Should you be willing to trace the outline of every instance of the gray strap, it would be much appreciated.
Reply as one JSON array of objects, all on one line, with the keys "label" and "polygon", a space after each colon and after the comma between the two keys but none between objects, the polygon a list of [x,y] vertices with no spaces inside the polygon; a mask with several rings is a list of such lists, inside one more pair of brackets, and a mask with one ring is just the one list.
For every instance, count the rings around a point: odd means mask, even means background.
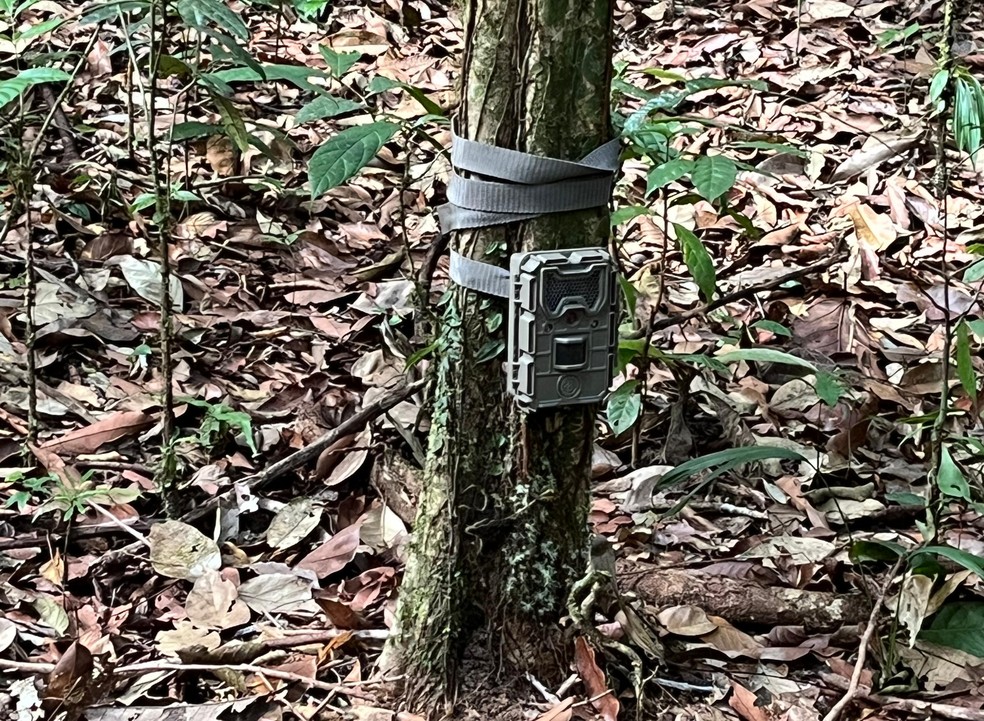
[{"label": "gray strap", "polygon": [[503,268],[487,263],[470,259],[452,250],[450,258],[450,278],[458,285],[490,295],[506,298],[509,297],[509,272]]},{"label": "gray strap", "polygon": [[610,197],[614,174],[618,168],[619,141],[615,139],[593,151],[579,161],[564,161],[488,145],[453,136],[451,159],[453,168],[476,174],[482,178],[465,178],[452,170],[448,190],[448,203],[437,208],[442,234],[456,230],[489,226],[530,219],[548,213],[565,212],[606,205]]},{"label": "gray strap", "polygon": [[[579,161],[563,161],[483,144],[453,135],[451,158],[452,168],[447,194],[449,202],[437,208],[442,235],[452,231],[498,225],[534,218],[549,213],[573,211],[606,205],[610,198],[614,174],[619,166],[620,142],[615,139],[594,150]],[[509,297],[509,273],[504,268],[467,258],[451,251],[450,277],[454,282],[464,287],[498,297]],[[475,174],[481,178],[461,177],[455,169]]]}]

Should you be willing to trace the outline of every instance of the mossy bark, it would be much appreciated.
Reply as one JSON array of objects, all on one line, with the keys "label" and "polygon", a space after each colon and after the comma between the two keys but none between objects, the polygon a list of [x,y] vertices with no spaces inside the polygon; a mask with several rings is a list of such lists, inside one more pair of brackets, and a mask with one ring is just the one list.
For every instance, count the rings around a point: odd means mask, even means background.
[{"label": "mossy bark", "polygon": [[[427,462],[409,562],[401,590],[397,632],[389,650],[391,664],[404,672],[406,696],[416,708],[434,708],[453,699],[460,656],[478,631],[496,640],[497,659],[514,666],[529,660],[528,645],[562,614],[569,588],[586,570],[588,487],[595,407],[528,414],[516,412],[505,392],[502,352],[488,358],[504,341],[506,302],[457,288],[447,298],[436,360],[436,387]],[[459,133],[481,142],[561,159],[578,159],[611,138],[609,116],[612,0],[470,0],[465,10],[466,37]],[[608,234],[608,208],[549,216],[525,223],[461,233],[454,241],[459,253],[505,266],[510,253],[520,250],[606,245]]]}]

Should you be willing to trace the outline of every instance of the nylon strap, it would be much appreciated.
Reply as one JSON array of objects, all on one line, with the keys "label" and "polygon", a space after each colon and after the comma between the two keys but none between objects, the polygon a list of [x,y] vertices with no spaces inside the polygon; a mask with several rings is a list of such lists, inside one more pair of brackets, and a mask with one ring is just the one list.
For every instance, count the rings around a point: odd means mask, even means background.
[{"label": "nylon strap", "polygon": [[[618,168],[619,140],[615,139],[594,150],[579,161],[564,161],[483,144],[453,135],[451,158],[452,168],[447,194],[449,202],[437,208],[442,235],[457,230],[486,227],[535,218],[548,213],[567,212],[606,205],[610,198],[614,175]],[[451,251],[451,279],[459,285],[491,295],[508,297],[509,272],[500,267],[466,258]],[[467,171],[481,178],[463,177],[455,170]]]}]

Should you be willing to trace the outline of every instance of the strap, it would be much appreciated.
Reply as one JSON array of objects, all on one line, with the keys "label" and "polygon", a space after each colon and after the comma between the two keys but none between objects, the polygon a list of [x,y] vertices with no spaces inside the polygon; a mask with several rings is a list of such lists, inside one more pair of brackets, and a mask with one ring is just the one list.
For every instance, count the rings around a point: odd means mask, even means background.
[{"label": "strap", "polygon": [[[606,205],[610,198],[614,174],[619,166],[620,142],[615,139],[594,150],[579,161],[558,160],[479,143],[453,135],[451,158],[452,168],[447,194],[449,202],[437,208],[442,235],[452,231],[498,225],[534,218],[548,213],[567,212]],[[509,272],[498,266],[470,259],[452,251],[450,275],[454,282],[464,287],[498,297],[509,297]],[[482,178],[464,178],[455,169],[477,174]]]},{"label": "strap", "polygon": [[450,276],[453,282],[464,287],[490,295],[506,298],[509,297],[509,286],[510,276],[507,270],[492,264],[470,259],[452,250],[450,258]]},{"label": "strap", "polygon": [[547,213],[566,212],[605,205],[610,197],[614,173],[618,170],[619,140],[615,139],[594,150],[579,161],[567,161],[542,157],[467,140],[454,135],[451,156],[453,168],[480,175],[484,179],[464,178],[452,169],[448,190],[448,203],[437,208],[442,234],[457,230],[489,226],[530,219]]}]

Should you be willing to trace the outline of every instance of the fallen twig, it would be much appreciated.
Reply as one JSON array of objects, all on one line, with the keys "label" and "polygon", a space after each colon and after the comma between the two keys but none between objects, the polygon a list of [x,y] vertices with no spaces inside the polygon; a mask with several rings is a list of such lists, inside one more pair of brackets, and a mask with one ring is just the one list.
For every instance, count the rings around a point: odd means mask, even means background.
[{"label": "fallen twig", "polygon": [[[258,473],[244,478],[241,482],[252,489],[259,487],[315,459],[327,448],[344,436],[361,430],[368,423],[390,410],[410,396],[424,388],[427,381],[423,379],[396,388],[372,403],[364,407],[334,428],[303,448],[274,463]],[[185,514],[182,520],[188,522],[199,518],[215,509],[222,498],[216,497]]]},{"label": "fallen twig", "polygon": [[824,717],[823,721],[837,721],[841,713],[857,696],[861,675],[863,671],[867,653],[867,648],[876,627],[880,610],[886,594],[902,562],[901,557],[893,567],[872,606],[867,626],[864,631],[861,638],[857,657],[848,687],[843,696]]},{"label": "fallen twig", "polygon": [[[248,664],[187,664],[176,662],[160,662],[150,661],[114,668],[109,672],[115,677],[133,677],[162,671],[185,672],[196,672],[230,671],[242,673],[253,673],[267,677],[306,685],[310,687],[359,698],[372,698],[354,687],[391,682],[397,678],[371,679],[340,683],[325,682],[295,673]],[[39,674],[50,674],[55,668],[55,664],[47,663],[11,661],[0,658],[0,668]]]},{"label": "fallen twig", "polygon": [[[866,687],[858,686],[854,698],[868,701],[883,711],[895,710],[908,712],[926,717],[932,716],[957,721],[984,721],[984,711],[956,705],[905,698],[901,698],[871,693]],[[827,684],[841,690],[847,690],[851,687],[849,681],[833,674],[825,673],[820,676]]]},{"label": "fallen twig", "polygon": [[260,486],[315,459],[327,448],[342,437],[359,430],[368,423],[396,406],[410,396],[424,388],[427,380],[418,380],[393,390],[361,409],[352,416],[305,447],[274,463],[259,473],[245,478],[243,482],[251,488]]},{"label": "fallen twig", "polygon": [[788,282],[831,266],[844,258],[842,253],[833,253],[827,258],[789,272],[770,280],[743,288],[722,296],[702,306],[655,321],[631,332],[622,337],[629,339],[640,339],[650,333],[680,324],[694,318],[699,317],[730,303],[753,296],[760,292],[777,288]]}]

